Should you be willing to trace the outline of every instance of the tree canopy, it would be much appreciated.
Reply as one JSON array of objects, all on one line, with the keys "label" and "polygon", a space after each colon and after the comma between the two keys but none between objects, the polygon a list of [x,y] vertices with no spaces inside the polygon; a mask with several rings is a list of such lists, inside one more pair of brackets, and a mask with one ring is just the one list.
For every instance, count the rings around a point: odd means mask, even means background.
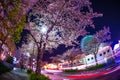
[{"label": "tree canopy", "polygon": [[88,33],[86,30],[87,27],[91,27],[93,28],[95,27],[93,23],[93,18],[99,17],[103,15],[95,12],[93,12],[93,10],[91,7],[91,2],[88,0],[39,0],[31,9],[28,14],[27,19],[26,29],[30,31],[30,35],[31,35],[37,47],[38,52],[37,57],[37,62],[36,73],[39,74],[40,74],[40,67],[42,63],[41,59],[42,61],[43,54],[45,50],[49,50],[53,48],[56,48],[60,44],[64,44],[67,46],[73,45],[73,41],[74,43],[78,43],[77,38],[80,36],[84,36]]},{"label": "tree canopy", "polygon": [[25,1],[27,0],[0,0],[0,54],[3,49],[3,47],[2,49],[3,44],[7,46],[11,52],[12,51],[16,48],[15,47],[14,43],[16,43],[20,41],[21,37],[21,35],[20,35],[23,29],[26,22],[26,14],[28,11],[31,5],[32,7],[31,3],[30,5],[31,0]]},{"label": "tree canopy", "polygon": [[18,1],[14,0],[8,0],[10,1],[6,0],[1,0],[0,3],[0,8],[1,6],[0,11],[0,36],[1,46],[0,46],[1,48],[3,43],[4,44],[10,49],[8,50],[14,50],[15,45],[14,47],[14,43],[19,41],[21,36],[20,34],[22,31],[24,27],[25,21],[26,20],[25,15],[23,12],[24,12],[21,6],[22,4],[22,0],[16,0]]},{"label": "tree canopy", "polygon": [[46,27],[47,29],[46,35],[45,33],[43,36],[43,42],[44,40],[46,44],[46,48],[56,47],[60,44],[72,45],[72,42],[78,43],[77,42],[76,38],[79,36],[85,36],[87,34],[86,27],[95,27],[92,19],[96,17],[102,16],[102,14],[97,14],[96,12],[94,13],[91,7],[90,8],[91,4],[89,1],[89,0],[55,0],[39,0],[30,11],[28,15],[28,19],[27,19],[29,24],[27,29],[29,29],[36,39],[38,43],[40,40],[40,38],[43,33],[40,32],[40,31],[42,27]]}]

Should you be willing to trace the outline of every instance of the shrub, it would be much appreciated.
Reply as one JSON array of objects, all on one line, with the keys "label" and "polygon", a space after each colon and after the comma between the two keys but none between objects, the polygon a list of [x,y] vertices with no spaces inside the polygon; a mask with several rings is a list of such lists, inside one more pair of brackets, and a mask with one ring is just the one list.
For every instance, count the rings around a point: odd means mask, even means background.
[{"label": "shrub", "polygon": [[50,80],[49,77],[44,76],[46,75],[42,75],[42,74],[37,76],[35,73],[36,72],[31,72],[29,76],[30,76],[30,80]]},{"label": "shrub", "polygon": [[33,71],[31,69],[27,69],[27,73],[29,74]]},{"label": "shrub", "polygon": [[105,66],[105,64],[101,64],[87,68],[88,72],[90,70],[96,70],[101,68]]},{"label": "shrub", "polygon": [[40,74],[42,75],[37,76],[38,80],[50,80],[49,77],[45,77],[47,76]]},{"label": "shrub", "polygon": [[37,75],[33,72],[31,72],[30,75],[30,80],[37,80]]},{"label": "shrub", "polygon": [[1,62],[0,63],[0,74],[11,71],[12,69],[6,66]]},{"label": "shrub", "polygon": [[13,57],[9,56],[8,57],[6,61],[7,62],[11,64],[13,64]]},{"label": "shrub", "polygon": [[69,73],[78,72],[80,71],[77,69],[70,69],[68,70],[64,70],[65,73]]}]

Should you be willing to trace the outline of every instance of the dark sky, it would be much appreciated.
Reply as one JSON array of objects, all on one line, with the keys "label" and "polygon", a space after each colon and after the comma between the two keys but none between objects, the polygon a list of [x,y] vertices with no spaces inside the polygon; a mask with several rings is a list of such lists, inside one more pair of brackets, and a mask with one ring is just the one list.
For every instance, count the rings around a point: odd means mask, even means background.
[{"label": "dark sky", "polygon": [[111,36],[113,41],[118,41],[116,40],[120,39],[120,5],[119,0],[90,0],[92,3],[92,5],[94,12],[102,13],[103,15],[103,17],[98,18],[94,20],[96,28],[99,29],[103,28],[105,26],[109,26],[110,28],[111,34],[112,32]]}]

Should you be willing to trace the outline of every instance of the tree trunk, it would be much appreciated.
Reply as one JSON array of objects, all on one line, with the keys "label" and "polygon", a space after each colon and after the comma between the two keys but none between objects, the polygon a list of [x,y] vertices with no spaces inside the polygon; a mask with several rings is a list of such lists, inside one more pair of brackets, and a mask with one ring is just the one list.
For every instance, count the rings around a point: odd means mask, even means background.
[{"label": "tree trunk", "polygon": [[95,52],[94,53],[96,65],[98,65],[97,56],[97,52],[98,54],[99,47],[101,43],[98,43],[98,45],[95,45]]},{"label": "tree trunk", "polygon": [[36,67],[36,71],[35,71],[37,75],[40,75],[41,74],[41,70],[42,58],[43,53],[42,48],[42,46],[45,46],[41,44],[44,42],[42,41],[43,35],[41,35],[40,42],[37,42],[35,38],[31,33],[30,31],[30,34],[34,40],[35,43],[37,47],[37,58],[36,62],[37,60]]},{"label": "tree trunk", "polygon": [[42,59],[45,48],[46,44],[45,46],[44,44],[42,48],[42,40],[40,43],[40,48],[38,45],[38,49],[37,60],[36,73],[37,75],[41,74],[42,63]]},{"label": "tree trunk", "polygon": [[85,56],[84,60],[86,67],[87,70],[87,61]]},{"label": "tree trunk", "polygon": [[38,75],[41,74],[41,57],[40,59],[41,51],[41,50],[38,46],[38,51],[37,58],[36,71],[37,76]]},{"label": "tree trunk", "polygon": [[[0,57],[1,55],[3,50],[2,47],[3,43],[0,43]],[[0,59],[1,61],[1,56]]]},{"label": "tree trunk", "polygon": [[42,41],[43,43],[42,39],[43,35],[41,35],[40,41],[37,45],[37,42],[36,42],[38,50],[37,48],[38,52],[37,57],[37,62],[36,66],[37,64],[36,69],[36,73],[37,75],[41,74],[41,66],[42,60],[41,62],[42,58],[41,60],[42,52]]},{"label": "tree trunk", "polygon": [[96,65],[98,65],[96,53],[94,53]]},{"label": "tree trunk", "polygon": [[32,57],[29,57],[29,63],[30,69],[33,69],[32,64],[33,66],[32,61]]},{"label": "tree trunk", "polygon": [[0,54],[1,54],[3,49],[2,48],[3,43],[0,43]]},{"label": "tree trunk", "polygon": [[42,47],[42,49],[40,48],[38,49],[37,60],[36,73],[37,75],[41,74],[42,63],[42,59],[44,51]]}]

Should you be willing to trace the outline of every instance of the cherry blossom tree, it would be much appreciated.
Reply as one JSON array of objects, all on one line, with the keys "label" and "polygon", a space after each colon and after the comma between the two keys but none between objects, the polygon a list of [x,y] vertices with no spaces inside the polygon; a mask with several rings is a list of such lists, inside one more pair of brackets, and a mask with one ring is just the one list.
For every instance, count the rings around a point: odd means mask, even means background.
[{"label": "cherry blossom tree", "polygon": [[38,51],[37,58],[37,62],[36,73],[39,74],[41,73],[41,69],[42,57],[45,50],[50,50],[51,48],[55,48],[60,44],[65,44],[66,46],[71,45],[72,45],[73,42],[77,44],[78,43],[76,39],[80,36],[85,36],[87,33],[86,29],[87,27],[91,27],[94,28],[93,20],[92,19],[96,17],[102,16],[102,14],[99,14],[95,12],[94,13],[91,7],[91,2],[88,0],[39,0],[32,8],[29,12],[27,21],[28,23],[26,26],[26,30],[27,28],[30,32],[30,34],[32,37],[37,46],[37,53]]},{"label": "cherry blossom tree", "polygon": [[[4,45],[6,45],[9,49],[9,51],[14,51],[15,49],[15,45],[14,45],[17,41],[18,43],[21,37],[20,33],[21,33],[24,27],[26,20],[26,15],[30,8],[36,0],[34,0],[34,2],[31,0],[0,0],[0,53],[3,53],[1,52],[5,50],[1,47]],[[33,2],[32,4],[30,3]]]},{"label": "cherry blossom tree", "polygon": [[[81,52],[79,48],[77,49],[73,48],[68,50],[62,55],[62,57],[64,60],[69,62],[70,66],[73,66],[74,65],[74,61],[77,60],[78,57],[77,57],[80,53],[81,55]],[[79,60],[81,58],[79,55]]]}]

